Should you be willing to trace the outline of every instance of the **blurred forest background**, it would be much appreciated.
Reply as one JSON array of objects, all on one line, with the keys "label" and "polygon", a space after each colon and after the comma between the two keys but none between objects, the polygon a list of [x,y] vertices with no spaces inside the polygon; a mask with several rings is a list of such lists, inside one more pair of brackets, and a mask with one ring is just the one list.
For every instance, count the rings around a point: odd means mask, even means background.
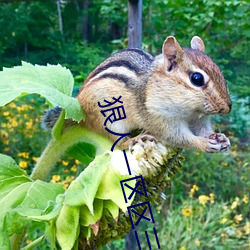
[{"label": "blurred forest background", "polygon": [[[166,190],[165,199],[162,205],[155,205],[158,237],[163,249],[250,249],[249,197],[250,185],[250,158],[249,149],[250,115],[249,111],[250,101],[250,21],[250,1],[225,0],[221,1],[213,0],[192,1],[188,0],[143,0],[143,32],[142,37],[143,49],[154,55],[161,53],[161,46],[167,36],[174,35],[182,46],[188,47],[192,37],[197,34],[204,40],[207,54],[219,65],[225,75],[233,102],[233,110],[230,115],[214,118],[215,127],[230,137],[232,146],[230,151],[219,154],[207,154],[196,151],[184,151],[186,158],[182,171],[173,182],[171,190]],[[69,68],[74,75],[76,86],[80,86],[90,71],[112,53],[127,47],[128,41],[127,37],[128,9],[127,0],[65,0],[23,1],[19,0],[7,1],[0,0],[0,68],[20,65],[21,60],[36,64],[61,64]],[[30,170],[46,143],[47,137],[40,127],[40,118],[47,105],[36,96],[26,99],[21,99],[0,109],[0,152],[12,155],[23,169]],[[52,182],[62,183],[66,187],[82,169],[81,164],[66,158],[58,163],[57,171],[52,175]],[[124,249],[124,239],[108,245],[105,249]],[[39,231],[34,230],[32,233],[38,235]],[[31,236],[27,241],[33,241]]]}]

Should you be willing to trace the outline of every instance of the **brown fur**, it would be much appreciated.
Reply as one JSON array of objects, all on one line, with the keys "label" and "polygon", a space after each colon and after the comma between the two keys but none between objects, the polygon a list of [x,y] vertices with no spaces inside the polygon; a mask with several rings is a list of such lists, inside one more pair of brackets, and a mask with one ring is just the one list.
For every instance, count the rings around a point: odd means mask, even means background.
[{"label": "brown fur", "polygon": [[[100,112],[102,109],[96,104],[99,102],[104,104],[104,100],[111,101],[113,96],[117,98],[121,95],[127,118],[113,123],[108,122],[107,127],[111,130],[118,133],[128,133],[135,129],[141,129],[156,137],[161,143],[182,147],[195,147],[205,151],[212,152],[221,149],[221,142],[215,145],[208,138],[213,132],[208,117],[210,113],[226,113],[230,112],[231,104],[224,77],[218,67],[208,56],[203,53],[204,47],[203,41],[198,37],[192,38],[191,46],[196,49],[182,49],[174,37],[168,37],[163,45],[163,53],[155,58],[145,52],[135,49],[129,50],[125,50],[113,55],[98,66],[87,78],[78,96],[78,98],[87,115],[84,125],[90,129],[105,134],[115,141],[118,137],[108,133],[105,129],[104,124],[105,118]],[[209,80],[201,87],[194,86],[190,81],[189,75],[193,70],[200,70],[206,74],[205,78]],[[120,105],[116,103],[113,107]]]}]

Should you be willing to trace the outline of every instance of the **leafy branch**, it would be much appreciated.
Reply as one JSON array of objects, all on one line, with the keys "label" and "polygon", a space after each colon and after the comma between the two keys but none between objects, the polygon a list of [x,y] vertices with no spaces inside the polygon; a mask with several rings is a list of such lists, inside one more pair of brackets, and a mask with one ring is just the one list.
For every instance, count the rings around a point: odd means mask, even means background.
[{"label": "leafy branch", "polygon": [[[56,249],[57,242],[62,249],[95,249],[114,239],[120,238],[123,234],[128,232],[131,226],[129,218],[126,214],[127,207],[134,201],[143,201],[143,199],[134,195],[132,199],[125,203],[120,185],[120,181],[128,178],[126,163],[121,161],[123,153],[118,149],[113,152],[109,151],[112,145],[108,139],[83,127],[77,123],[64,129],[64,119],[68,118],[79,121],[85,118],[78,100],[71,97],[73,86],[73,79],[70,71],[60,65],[36,66],[23,62],[22,66],[15,67],[11,69],[4,69],[0,74],[0,105],[4,105],[19,96],[36,93],[44,97],[51,106],[59,106],[63,109],[61,115],[52,131],[52,138],[36,164],[30,177],[22,170],[18,166],[11,157],[0,154],[0,201],[2,205],[0,213],[0,249],[20,249],[25,229],[35,223],[41,228],[45,227],[44,235],[39,237],[22,249],[31,249],[47,240],[50,244],[52,249]],[[133,153],[127,152],[129,164],[135,175],[143,175],[147,184],[148,200],[152,201],[156,200],[160,193],[169,185],[171,177],[179,170],[181,158],[177,149],[166,148],[160,144],[145,141],[144,145],[135,144]],[[45,182],[56,163],[65,152],[88,166],[70,185],[66,191],[60,185]],[[135,187],[135,180],[129,183],[131,187]]]}]

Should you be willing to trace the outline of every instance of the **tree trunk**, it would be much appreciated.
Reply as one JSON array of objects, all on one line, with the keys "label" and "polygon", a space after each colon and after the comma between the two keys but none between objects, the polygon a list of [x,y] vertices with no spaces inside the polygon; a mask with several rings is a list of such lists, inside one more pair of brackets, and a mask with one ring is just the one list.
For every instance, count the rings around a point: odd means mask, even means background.
[{"label": "tree trunk", "polygon": [[131,228],[130,232],[126,235],[125,248],[127,250],[137,250],[138,248],[137,242],[135,236],[135,235],[132,228]]},{"label": "tree trunk", "polygon": [[[128,3],[128,48],[141,48],[142,46],[142,0],[129,0]],[[129,233],[128,233],[126,237],[125,248],[127,250],[136,250],[137,248],[137,244],[133,230],[131,229]]]},{"label": "tree trunk", "polygon": [[141,48],[142,46],[142,0],[129,0],[128,3],[128,16],[129,14],[128,23],[128,47],[131,48]]},{"label": "tree trunk", "polygon": [[57,0],[57,9],[58,13],[59,25],[59,29],[62,36],[63,36],[63,26],[62,17],[60,4],[60,0]]},{"label": "tree trunk", "polygon": [[82,3],[82,12],[83,10],[82,19],[82,39],[86,41],[90,40],[89,39],[89,21],[88,12],[89,4],[89,0],[83,0]]}]

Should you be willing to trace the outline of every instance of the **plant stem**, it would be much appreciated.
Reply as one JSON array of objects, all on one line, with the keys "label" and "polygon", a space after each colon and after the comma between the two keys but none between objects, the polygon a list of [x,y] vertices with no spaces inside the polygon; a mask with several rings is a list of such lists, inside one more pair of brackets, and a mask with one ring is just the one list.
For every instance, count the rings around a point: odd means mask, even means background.
[{"label": "plant stem", "polygon": [[23,230],[23,233],[19,234],[14,234],[10,239],[11,245],[11,249],[14,250],[20,250],[24,236],[25,236],[26,226]]},{"label": "plant stem", "polygon": [[[101,154],[108,150],[112,147],[112,142],[106,138],[81,126],[76,125],[63,130],[63,135],[52,138],[43,152],[36,165],[34,168],[32,173],[30,177],[34,180],[40,179],[41,180],[45,180],[48,178],[49,174],[61,156],[68,148],[76,143],[80,142],[84,142],[92,144],[96,147],[96,155]],[[12,236],[11,241],[11,249],[15,250],[19,250],[21,246],[22,241],[25,235],[26,227],[21,234],[16,234]]]},{"label": "plant stem", "polygon": [[58,160],[59,160],[62,154],[71,146],[79,142],[84,142],[92,144],[96,147],[96,155],[101,154],[108,150],[112,147],[112,142],[106,138],[81,126],[76,125],[71,127],[64,130],[60,138],[52,138],[44,151],[38,161],[30,177],[34,180],[40,179],[41,180],[46,180],[46,179]]}]

